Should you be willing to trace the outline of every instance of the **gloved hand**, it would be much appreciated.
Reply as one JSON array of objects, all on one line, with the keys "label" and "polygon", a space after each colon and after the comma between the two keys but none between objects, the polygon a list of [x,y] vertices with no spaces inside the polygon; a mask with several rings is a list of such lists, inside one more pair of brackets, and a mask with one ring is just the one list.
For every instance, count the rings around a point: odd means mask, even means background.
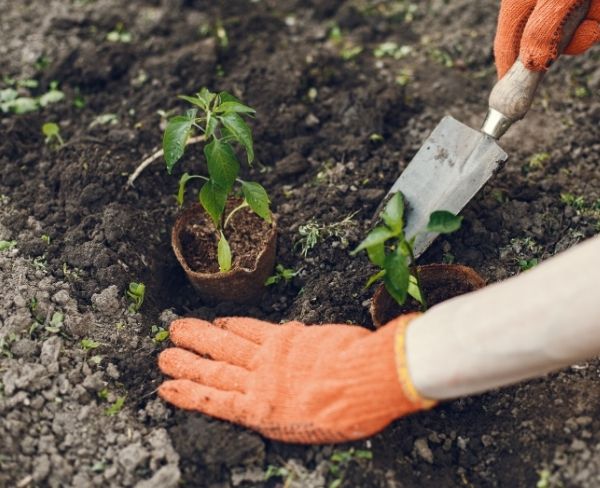
[{"label": "gloved hand", "polygon": [[305,443],[325,443],[355,440],[377,433],[398,417],[433,406],[434,402],[421,397],[412,384],[405,361],[404,336],[408,324],[415,315],[407,315],[396,319],[375,332],[357,326],[339,325],[308,326],[295,322],[278,325],[247,318],[223,318],[211,323],[196,319],[177,320],[170,326],[170,337],[177,347],[164,350],[159,357],[160,370],[176,379],[163,382],[158,394],[165,400],[183,409],[196,410],[215,417],[237,423],[258,431],[267,437],[283,441]]},{"label": "gloved hand", "polygon": [[[569,14],[583,0],[502,0],[497,33],[494,47],[498,74],[501,79],[519,57],[527,68],[533,71],[545,71],[558,57],[563,25]],[[584,52],[600,40],[600,0],[592,0],[591,7],[586,20],[580,25],[567,48],[564,54],[576,55]]]}]

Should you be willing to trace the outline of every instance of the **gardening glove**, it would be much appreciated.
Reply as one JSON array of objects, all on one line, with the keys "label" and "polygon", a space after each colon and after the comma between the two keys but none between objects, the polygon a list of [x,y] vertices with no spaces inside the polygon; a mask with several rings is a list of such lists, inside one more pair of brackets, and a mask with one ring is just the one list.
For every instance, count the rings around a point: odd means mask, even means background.
[{"label": "gardening glove", "polygon": [[177,347],[164,350],[159,357],[160,370],[176,379],[163,382],[158,391],[164,400],[186,410],[194,410],[251,428],[270,438],[282,441],[302,443],[328,443],[354,440],[374,435],[400,416],[431,407],[436,403],[420,396],[410,378],[405,359],[404,339],[407,326],[416,314],[399,317],[375,332],[357,326],[339,325],[306,326],[296,321],[278,325],[247,318],[223,318],[211,323],[196,319],[177,320],[170,326],[170,337]]},{"label": "gardening glove", "polygon": [[[545,71],[558,58],[563,26],[571,11],[582,3],[582,0],[502,0],[497,33],[494,47],[498,74],[501,79],[519,57],[527,69],[534,71]],[[582,22],[564,52],[566,54],[575,55],[583,53],[600,40],[600,0],[592,0],[587,19]]]}]

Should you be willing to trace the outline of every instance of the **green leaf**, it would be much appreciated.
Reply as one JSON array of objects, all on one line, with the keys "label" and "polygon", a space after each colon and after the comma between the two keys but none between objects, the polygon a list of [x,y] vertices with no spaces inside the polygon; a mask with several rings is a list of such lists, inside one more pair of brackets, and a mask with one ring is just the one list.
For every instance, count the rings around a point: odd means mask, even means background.
[{"label": "green leaf", "polygon": [[85,351],[98,348],[101,344],[98,342],[91,339],[81,339],[80,343],[82,347]]},{"label": "green leaf", "polygon": [[385,243],[390,238],[394,237],[394,233],[388,228],[383,226],[379,226],[372,230],[362,242],[351,254],[355,255],[362,250]]},{"label": "green leaf", "polygon": [[218,185],[216,185],[211,179],[205,183],[200,191],[199,196],[200,202],[212,219],[216,227],[220,229],[220,223],[222,214],[225,208],[226,201],[228,192],[223,189]]},{"label": "green leaf", "polygon": [[153,341],[156,343],[160,343],[163,342],[169,338],[169,331],[162,328],[154,335]]},{"label": "green leaf", "polygon": [[382,214],[382,218],[386,225],[397,234],[402,232],[404,225],[403,216],[404,218],[404,199],[401,192],[397,192],[388,202]]},{"label": "green leaf", "polygon": [[457,231],[461,226],[463,218],[447,211],[435,211],[430,216],[430,220],[427,227],[428,232],[443,234],[448,234]]},{"label": "green leaf", "polygon": [[254,153],[252,135],[250,128],[237,113],[227,113],[219,117],[219,119],[224,126],[228,131],[239,143],[243,145],[246,151],[249,165],[254,161]]},{"label": "green leaf", "polygon": [[197,97],[192,97],[184,95],[179,95],[178,98],[186,101],[201,108],[202,110],[206,110],[207,108],[205,101]]},{"label": "green leaf", "polygon": [[210,117],[208,120],[207,127],[205,132],[205,136],[206,140],[213,136],[218,126],[218,120],[214,117]]},{"label": "green leaf", "polygon": [[270,224],[272,221],[270,207],[270,199],[265,189],[260,184],[253,182],[242,181],[242,192],[249,206],[256,214]]},{"label": "green leaf", "polygon": [[20,97],[3,105],[3,109],[8,106],[8,112],[9,110],[17,114],[23,114],[35,111],[39,108],[37,102],[33,98],[27,97]]},{"label": "green leaf", "polygon": [[122,409],[124,405],[126,397],[124,396],[122,397],[118,397],[114,403],[104,411],[107,416],[114,416],[118,414]]},{"label": "green leaf", "polygon": [[228,242],[225,237],[221,231],[220,239],[218,243],[218,261],[219,267],[221,272],[227,272],[231,270],[232,260],[231,250]]},{"label": "green leaf", "polygon": [[406,257],[398,252],[394,252],[386,256],[385,265],[386,275],[385,273],[384,282],[387,290],[394,299],[401,305],[405,303],[408,291],[410,274]]},{"label": "green leaf", "polygon": [[0,251],[10,250],[11,249],[16,246],[17,242],[15,241],[0,240]]},{"label": "green leaf", "polygon": [[386,271],[382,270],[377,273],[373,275],[370,277],[365,285],[365,288],[369,288],[376,282],[381,279],[385,277]]},{"label": "green leaf", "polygon": [[179,183],[178,191],[177,196],[177,202],[180,207],[183,206],[184,199],[187,182],[191,179],[191,177],[186,171],[181,177]]},{"label": "green leaf", "polygon": [[63,92],[52,87],[48,92],[42,95],[39,99],[39,105],[42,107],[46,107],[46,106],[64,100],[65,96]]},{"label": "green leaf", "polygon": [[225,101],[220,104],[215,110],[215,112],[220,113],[232,113],[255,114],[256,112],[254,109],[241,103],[237,101]]},{"label": "green leaf", "polygon": [[236,97],[228,92],[224,91],[223,91],[218,94],[220,101],[221,104],[227,102],[233,102],[241,104],[243,103]]},{"label": "green leaf", "polygon": [[209,108],[211,104],[216,97],[217,96],[216,94],[211,92],[205,87],[203,87],[197,95],[199,99],[203,101],[208,109]]},{"label": "green leaf", "polygon": [[382,243],[376,244],[367,248],[367,251],[369,259],[373,264],[380,267],[384,267],[385,257],[385,246],[383,242]]},{"label": "green leaf", "polygon": [[186,144],[191,132],[196,113],[196,109],[190,111],[184,116],[176,116],[170,119],[164,133],[163,142],[163,146],[164,156],[169,174],[171,173],[174,166],[184,153]]},{"label": "green leaf", "polygon": [[204,151],[208,166],[208,171],[211,178],[214,182],[228,192],[230,191],[236,179],[239,172],[239,163],[231,145],[215,138],[213,141],[205,146]]},{"label": "green leaf", "polygon": [[51,138],[57,136],[59,133],[59,127],[56,123],[50,122],[46,123],[44,123],[42,127],[42,132],[47,138]]},{"label": "green leaf", "polygon": [[408,288],[407,290],[409,295],[413,297],[416,300],[423,306],[424,302],[420,288],[418,287],[418,283],[416,277],[412,275],[410,275]]},{"label": "green leaf", "polygon": [[8,88],[0,90],[0,102],[8,102],[14,100],[18,97],[18,93],[15,89],[11,88]]}]

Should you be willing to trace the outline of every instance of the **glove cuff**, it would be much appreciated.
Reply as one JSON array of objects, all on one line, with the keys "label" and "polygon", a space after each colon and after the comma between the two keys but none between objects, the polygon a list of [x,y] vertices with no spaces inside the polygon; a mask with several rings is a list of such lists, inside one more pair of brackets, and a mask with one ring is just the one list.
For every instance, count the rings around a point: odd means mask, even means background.
[{"label": "glove cuff", "polygon": [[413,313],[400,316],[392,321],[395,326],[395,335],[394,342],[396,365],[396,370],[399,382],[407,399],[419,410],[425,410],[430,409],[439,403],[435,400],[429,399],[421,395],[416,388],[412,380],[406,357],[406,343],[405,338],[408,327],[414,319],[419,317],[422,313]]}]

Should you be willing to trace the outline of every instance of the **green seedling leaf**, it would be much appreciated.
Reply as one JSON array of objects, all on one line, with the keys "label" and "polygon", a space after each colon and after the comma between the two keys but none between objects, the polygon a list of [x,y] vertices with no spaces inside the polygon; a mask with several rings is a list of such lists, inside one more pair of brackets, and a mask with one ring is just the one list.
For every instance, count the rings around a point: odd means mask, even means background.
[{"label": "green seedling leaf", "polygon": [[254,153],[252,135],[250,128],[244,121],[241,116],[236,113],[226,113],[218,118],[223,125],[234,138],[237,141],[245,148],[247,155],[248,163],[251,164],[254,159]]},{"label": "green seedling leaf", "polygon": [[43,124],[42,129],[42,133],[48,138],[56,137],[59,133],[59,127],[56,123],[50,122],[48,122]]},{"label": "green seedling leaf", "polygon": [[422,305],[424,305],[424,300],[420,289],[418,285],[418,282],[415,276],[410,275],[409,280],[408,290],[408,294],[416,300]]},{"label": "green seedling leaf", "polygon": [[114,416],[118,414],[122,409],[124,405],[126,397],[124,396],[122,397],[118,397],[114,403],[104,411],[107,416]]},{"label": "green seedling leaf", "polygon": [[252,108],[245,105],[238,101],[223,101],[214,111],[221,114],[230,113],[256,114],[256,111]]},{"label": "green seedling leaf", "polygon": [[285,268],[282,264],[277,264],[276,271],[275,275],[269,276],[265,282],[265,286],[270,286],[278,283],[283,279],[286,283],[288,282],[297,275],[299,271],[289,268]]},{"label": "green seedling leaf", "polygon": [[384,267],[385,257],[385,246],[383,242],[373,245],[367,248],[367,251],[369,259],[373,264],[380,267]]},{"label": "green seedling leaf", "polygon": [[18,91],[12,88],[7,88],[5,89],[0,90],[0,103],[9,102],[18,98]]},{"label": "green seedling leaf", "polygon": [[18,242],[14,241],[0,240],[0,251],[4,251],[9,250],[15,247],[17,243]]},{"label": "green seedling leaf", "polygon": [[146,287],[143,283],[131,282],[126,293],[128,298],[131,303],[129,307],[129,311],[133,312],[137,312],[141,307],[144,301]]},{"label": "green seedling leaf", "polygon": [[186,171],[181,177],[179,183],[178,191],[177,196],[177,202],[180,207],[183,206],[184,199],[186,186],[188,181],[192,178],[191,177]]},{"label": "green seedling leaf", "polygon": [[64,93],[57,89],[50,89],[47,93],[43,94],[39,99],[39,104],[42,108],[52,104],[62,101],[65,97]]},{"label": "green seedling leaf", "polygon": [[256,214],[270,224],[272,221],[270,206],[270,199],[265,189],[260,184],[253,182],[242,181],[242,192],[249,206]]},{"label": "green seedling leaf", "polygon": [[105,114],[101,114],[94,118],[89,127],[93,128],[99,125],[116,125],[119,121],[117,114],[111,113],[107,113]]},{"label": "green seedling leaf", "polygon": [[180,95],[177,97],[199,107],[203,110],[205,110],[208,108],[206,104],[205,100],[201,99],[197,97],[193,97],[184,95]]},{"label": "green seedling leaf", "polygon": [[394,237],[394,232],[388,228],[383,226],[379,226],[372,230],[362,242],[351,254],[354,255],[363,250],[371,247],[383,244],[390,238]]},{"label": "green seedling leaf", "polygon": [[168,339],[169,337],[169,331],[164,329],[163,327],[159,327],[153,324],[152,329],[152,333],[154,333],[153,341],[157,344],[161,343]]},{"label": "green seedling leaf", "polygon": [[6,112],[11,111],[17,114],[23,114],[32,112],[38,110],[38,103],[35,99],[28,97],[20,97],[16,99],[1,105]]},{"label": "green seedling leaf", "polygon": [[239,172],[239,163],[231,145],[215,138],[212,142],[205,146],[204,152],[207,160],[209,174],[214,183],[224,189],[228,193],[231,189],[236,179]]},{"label": "green seedling leaf", "polygon": [[365,288],[369,288],[376,282],[385,277],[386,271],[382,270],[377,273],[373,275],[370,277],[365,285]]},{"label": "green seedling leaf", "polygon": [[384,277],[384,282],[387,290],[390,294],[399,304],[403,304],[406,300],[408,291],[410,274],[406,257],[397,251],[386,256],[385,265],[386,273]]},{"label": "green seedling leaf", "polygon": [[232,264],[232,258],[230,246],[223,233],[221,231],[220,238],[218,244],[218,261],[220,272],[227,272],[231,270]]},{"label": "green seedling leaf", "polygon": [[211,92],[205,87],[203,87],[197,95],[198,98],[204,102],[206,108],[210,107],[211,104],[215,99],[217,95],[216,94]]},{"label": "green seedling leaf", "polygon": [[461,226],[463,218],[447,211],[436,211],[431,214],[427,229],[428,232],[443,234],[449,234],[458,230]]},{"label": "green seedling leaf", "polygon": [[89,339],[85,338],[80,341],[80,343],[82,347],[85,351],[87,351],[98,348],[101,344],[98,342],[91,339]]},{"label": "green seedling leaf", "polygon": [[187,141],[190,136],[197,111],[195,109],[190,111],[184,116],[176,116],[170,119],[164,134],[163,141],[163,146],[164,156],[169,174],[171,173],[174,166],[184,153]]},{"label": "green seedling leaf", "polygon": [[404,208],[405,208],[403,196],[401,192],[397,192],[390,200],[387,204],[382,214],[382,218],[385,223],[395,234],[399,234],[402,232],[404,225]]},{"label": "green seedling leaf", "polygon": [[228,192],[215,183],[211,180],[208,180],[203,186],[200,191],[199,196],[200,203],[210,216],[217,228],[220,228],[221,217],[224,211]]}]

